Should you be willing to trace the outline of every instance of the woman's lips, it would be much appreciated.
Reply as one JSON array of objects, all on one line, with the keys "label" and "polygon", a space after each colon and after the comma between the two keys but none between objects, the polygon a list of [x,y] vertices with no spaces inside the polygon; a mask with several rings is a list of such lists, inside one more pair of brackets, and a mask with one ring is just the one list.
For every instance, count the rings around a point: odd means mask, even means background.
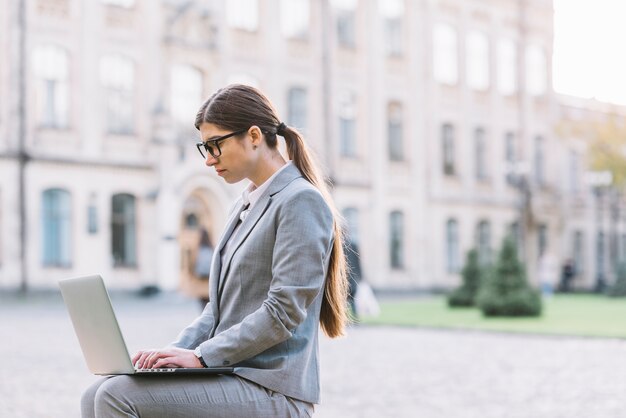
[{"label": "woman's lips", "polygon": [[216,169],[217,174],[220,175],[227,170],[223,169]]}]

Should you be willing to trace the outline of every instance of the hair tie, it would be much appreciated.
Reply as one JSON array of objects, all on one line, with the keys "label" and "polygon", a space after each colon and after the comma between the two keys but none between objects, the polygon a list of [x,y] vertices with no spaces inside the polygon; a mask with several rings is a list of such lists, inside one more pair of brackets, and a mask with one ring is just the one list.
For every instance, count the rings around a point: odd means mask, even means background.
[{"label": "hair tie", "polygon": [[284,122],[281,122],[276,128],[276,134],[282,136],[284,136],[285,132],[285,130],[287,127]]}]

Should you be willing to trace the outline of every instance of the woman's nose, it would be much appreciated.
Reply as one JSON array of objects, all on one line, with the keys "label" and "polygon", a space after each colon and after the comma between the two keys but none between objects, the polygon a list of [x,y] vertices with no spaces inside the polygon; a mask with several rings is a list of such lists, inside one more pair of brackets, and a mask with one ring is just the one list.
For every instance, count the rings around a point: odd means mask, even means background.
[{"label": "woman's nose", "polygon": [[205,165],[209,167],[210,167],[217,163],[217,158],[213,157],[210,153],[207,153],[207,156],[205,161]]}]

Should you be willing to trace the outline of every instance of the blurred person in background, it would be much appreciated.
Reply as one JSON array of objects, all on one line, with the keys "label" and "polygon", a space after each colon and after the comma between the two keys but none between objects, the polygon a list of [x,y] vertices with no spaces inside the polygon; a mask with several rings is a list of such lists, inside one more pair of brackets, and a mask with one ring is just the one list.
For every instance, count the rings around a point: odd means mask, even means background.
[{"label": "blurred person in background", "polygon": [[210,269],[214,251],[207,231],[202,228],[200,232],[200,240],[196,257],[194,271],[196,278],[200,280],[201,288],[198,297],[200,303],[201,311],[203,311],[209,301],[208,293],[209,287]]}]

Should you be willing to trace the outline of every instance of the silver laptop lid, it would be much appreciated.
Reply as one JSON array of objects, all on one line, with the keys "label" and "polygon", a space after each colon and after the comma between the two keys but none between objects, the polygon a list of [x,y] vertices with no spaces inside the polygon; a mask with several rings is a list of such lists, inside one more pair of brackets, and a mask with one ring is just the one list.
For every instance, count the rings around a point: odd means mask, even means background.
[{"label": "silver laptop lid", "polygon": [[95,374],[134,374],[134,368],[102,278],[98,275],[67,279],[59,281],[59,286],[70,316],[89,370]]}]

